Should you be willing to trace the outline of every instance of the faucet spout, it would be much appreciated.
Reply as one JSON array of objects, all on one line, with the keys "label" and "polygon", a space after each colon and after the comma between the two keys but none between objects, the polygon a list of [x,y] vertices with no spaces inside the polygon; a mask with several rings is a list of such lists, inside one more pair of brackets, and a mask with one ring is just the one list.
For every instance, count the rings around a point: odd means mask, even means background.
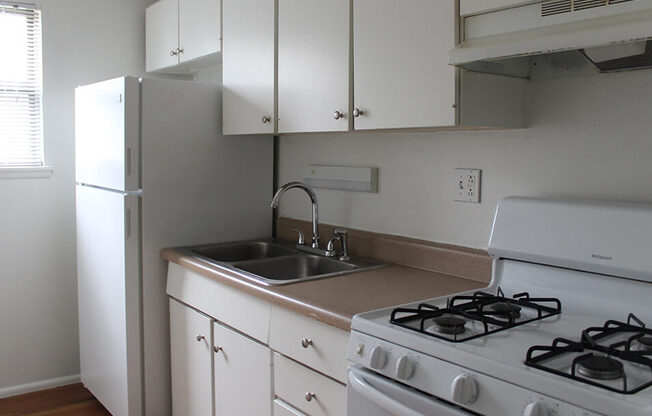
[{"label": "faucet spout", "polygon": [[304,190],[310,198],[312,206],[312,241],[311,248],[319,248],[318,214],[318,206],[316,194],[308,185],[300,182],[289,182],[280,187],[275,194],[270,204],[271,208],[275,209],[279,207],[280,199],[285,192],[291,189],[296,188]]}]

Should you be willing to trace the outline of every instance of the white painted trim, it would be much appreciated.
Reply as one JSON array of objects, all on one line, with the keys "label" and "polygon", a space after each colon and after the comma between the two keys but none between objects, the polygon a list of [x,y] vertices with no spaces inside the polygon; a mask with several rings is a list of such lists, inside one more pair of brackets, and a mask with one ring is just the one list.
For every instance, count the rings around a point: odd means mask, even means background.
[{"label": "white painted trim", "polygon": [[18,166],[16,167],[0,167],[0,179],[20,179],[43,178],[47,178],[51,177],[54,173],[54,166]]},{"label": "white painted trim", "polygon": [[77,383],[79,383],[81,379],[79,374],[49,379],[10,387],[0,388],[0,399],[27,393],[44,390],[61,386]]}]

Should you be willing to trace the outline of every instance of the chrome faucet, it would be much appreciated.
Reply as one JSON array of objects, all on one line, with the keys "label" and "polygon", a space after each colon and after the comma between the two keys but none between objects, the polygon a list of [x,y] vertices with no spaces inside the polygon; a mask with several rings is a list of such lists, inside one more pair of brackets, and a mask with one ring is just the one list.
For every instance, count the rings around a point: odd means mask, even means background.
[{"label": "chrome faucet", "polygon": [[318,206],[316,194],[309,186],[300,182],[289,182],[279,188],[275,194],[271,203],[271,207],[275,209],[279,207],[279,201],[281,196],[290,189],[297,188],[304,190],[309,195],[312,205],[312,242],[311,247],[314,249],[319,249],[318,213]]}]

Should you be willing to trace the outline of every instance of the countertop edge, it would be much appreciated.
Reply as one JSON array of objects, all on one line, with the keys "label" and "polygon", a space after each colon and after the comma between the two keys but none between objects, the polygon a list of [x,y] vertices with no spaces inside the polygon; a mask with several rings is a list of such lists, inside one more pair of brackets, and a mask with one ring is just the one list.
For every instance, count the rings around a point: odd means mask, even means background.
[{"label": "countertop edge", "polygon": [[306,304],[297,299],[273,291],[270,287],[254,283],[224,269],[220,269],[210,264],[183,254],[172,248],[166,248],[161,251],[161,257],[166,260],[174,263],[225,285],[239,290],[271,303],[291,310],[324,323],[349,332],[351,328],[351,318],[326,310]]}]

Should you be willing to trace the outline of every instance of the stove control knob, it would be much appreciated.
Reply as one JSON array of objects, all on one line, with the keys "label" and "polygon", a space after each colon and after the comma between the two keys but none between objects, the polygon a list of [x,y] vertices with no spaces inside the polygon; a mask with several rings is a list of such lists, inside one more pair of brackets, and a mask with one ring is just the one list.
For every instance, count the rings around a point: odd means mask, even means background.
[{"label": "stove control knob", "polygon": [[395,372],[397,379],[407,380],[411,378],[413,374],[414,370],[414,365],[411,359],[407,356],[402,356],[396,361]]},{"label": "stove control knob", "polygon": [[477,383],[470,374],[459,374],[453,381],[451,387],[451,392],[452,400],[463,405],[467,405],[476,401],[478,393],[478,388]]},{"label": "stove control knob", "polygon": [[374,369],[381,369],[385,366],[387,359],[387,355],[384,349],[380,346],[376,346],[371,350],[370,359],[370,367]]},{"label": "stove control knob", "polygon": [[544,403],[540,401],[536,401],[538,402],[533,402],[527,405],[524,411],[524,416],[545,416],[548,414]]}]

